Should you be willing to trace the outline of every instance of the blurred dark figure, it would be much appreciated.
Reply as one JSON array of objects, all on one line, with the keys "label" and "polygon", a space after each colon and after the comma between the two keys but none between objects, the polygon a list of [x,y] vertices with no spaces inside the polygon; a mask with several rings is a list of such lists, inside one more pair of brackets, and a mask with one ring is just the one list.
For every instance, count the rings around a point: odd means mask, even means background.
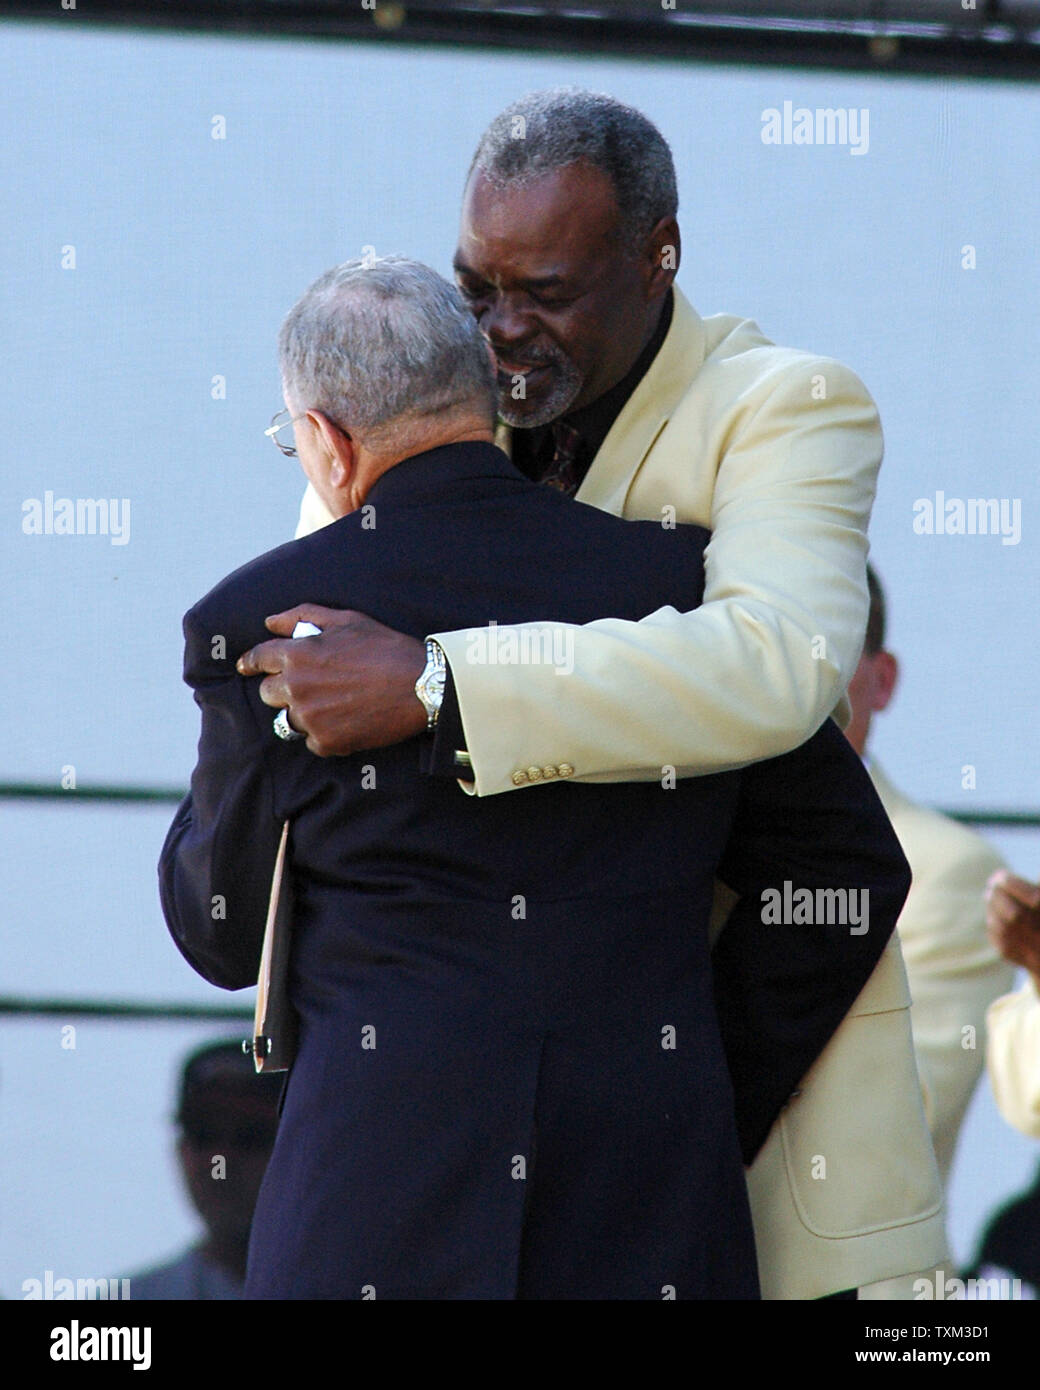
[{"label": "blurred dark figure", "polygon": [[186,1300],[239,1299],[242,1293],[251,1220],[259,1188],[274,1143],[281,1077],[256,1075],[252,1060],[243,1054],[240,1042],[228,1041],[203,1046],[188,1057],[183,1070],[175,1120],[179,1128],[177,1151],[188,1194],[206,1229],[205,1237],[171,1262],[130,1277],[131,1300]]},{"label": "blurred dark figure", "polygon": [[1024,1192],[1012,1198],[995,1212],[984,1229],[975,1258],[963,1278],[1021,1280],[1021,1288],[1008,1291],[1006,1297],[1036,1300],[1040,1295],[1040,1168],[1038,1168],[1031,1186]]}]

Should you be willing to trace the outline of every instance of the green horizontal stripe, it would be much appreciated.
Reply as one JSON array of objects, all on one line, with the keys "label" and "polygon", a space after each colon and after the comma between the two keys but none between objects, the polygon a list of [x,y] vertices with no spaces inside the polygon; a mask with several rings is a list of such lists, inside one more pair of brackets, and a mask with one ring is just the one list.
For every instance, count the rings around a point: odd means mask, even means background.
[{"label": "green horizontal stripe", "polygon": [[51,999],[39,998],[0,997],[0,1015],[9,1015],[68,1018],[72,1016],[82,1016],[131,1020],[186,1021],[253,1021],[253,1009],[239,1006],[172,1003],[149,1003],[118,1000]]}]

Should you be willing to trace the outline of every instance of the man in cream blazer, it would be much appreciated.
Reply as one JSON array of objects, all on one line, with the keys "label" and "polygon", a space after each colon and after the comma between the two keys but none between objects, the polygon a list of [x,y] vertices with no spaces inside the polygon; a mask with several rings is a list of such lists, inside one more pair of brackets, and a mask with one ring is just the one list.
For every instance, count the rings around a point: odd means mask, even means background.
[{"label": "man in cream blazer", "polygon": [[[409,712],[410,684],[422,671],[423,649],[365,619],[304,605],[268,623],[287,639],[298,617],[316,622],[324,634],[308,643],[269,642],[243,655],[242,674],[267,674],[260,695],[271,707],[285,707],[313,753],[336,755],[434,729],[430,773],[457,776],[478,797],[524,790],[551,779],[648,780],[721,771],[783,753],[802,743],[839,704],[858,659],[866,620],[866,533],[882,449],[876,408],[854,373],[832,360],[774,346],[751,321],[725,315],[702,318],[672,283],[680,249],[673,188],[648,192],[638,180],[671,160],[661,136],[640,114],[593,94],[541,93],[514,104],[484,134],[467,187],[455,274],[498,361],[502,414],[526,434],[562,416],[595,443],[575,496],[616,516],[709,526],[704,607],[686,615],[666,607],[637,624],[611,620],[560,631],[570,670],[562,680],[553,665],[474,662],[468,632],[428,634],[449,669],[445,693],[426,721]],[[816,1298],[943,1262],[945,1254],[940,1183],[922,1106],[910,1035],[909,995],[898,943],[893,942],[846,1020],[785,1108],[748,1175],[764,1298]],[[634,256],[629,235],[640,207],[654,214]],[[298,535],[329,519],[308,495]],[[566,459],[557,436],[550,482],[565,480]],[[625,171],[614,155],[643,141],[641,156]],[[522,114],[526,138],[507,149],[509,126]],[[595,140],[610,124],[625,137]],[[515,180],[508,160],[529,161]]]}]

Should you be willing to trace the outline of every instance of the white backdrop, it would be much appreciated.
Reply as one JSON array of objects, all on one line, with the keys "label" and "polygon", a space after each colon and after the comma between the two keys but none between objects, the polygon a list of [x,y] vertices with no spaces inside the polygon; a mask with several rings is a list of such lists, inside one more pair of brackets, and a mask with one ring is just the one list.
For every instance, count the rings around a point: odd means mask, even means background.
[{"label": "white backdrop", "polygon": [[[685,250],[680,282],[700,311],[753,316],[773,339],[837,356],[858,370],[880,403],[888,447],[873,528],[874,559],[889,590],[891,639],[905,673],[895,706],[877,725],[874,751],[903,790],[938,806],[1040,807],[1036,693],[1038,681],[1037,230],[1040,220],[1040,92],[1016,85],[283,41],[84,31],[69,27],[1,24],[3,144],[0,171],[7,250],[0,295],[7,389],[0,486],[7,693],[1,780],[105,782],[185,785],[195,756],[196,709],[180,681],[180,614],[226,571],[292,534],[302,480],[261,434],[280,403],[274,347],[280,317],[319,271],[368,247],[411,254],[449,272],[463,175],[483,125],[526,89],[572,82],[608,91],[646,110],[674,146]],[[75,1051],[62,1050],[57,1021],[0,1023],[0,1293],[17,1298],[26,1277],[121,1274],[188,1241],[195,1223],[176,1185],[168,1124],[178,1057],[210,1030],[169,1025],[81,1024]],[[191,973],[168,941],[158,908],[154,867],[169,810],[75,805],[2,802],[3,992],[229,1002]],[[981,1217],[1031,1173],[1037,1147],[1005,1130],[980,1087],[958,1161],[951,1201],[956,1254],[966,1257]],[[1021,500],[1021,537],[915,535],[913,503],[938,492]],[[761,112],[785,103],[868,110],[870,147],[764,145]],[[130,538],[23,534],[23,503],[53,496],[128,499]],[[1018,872],[1040,873],[1040,836],[1016,832],[998,840]],[[964,765],[976,768],[976,790],[961,790]]]}]

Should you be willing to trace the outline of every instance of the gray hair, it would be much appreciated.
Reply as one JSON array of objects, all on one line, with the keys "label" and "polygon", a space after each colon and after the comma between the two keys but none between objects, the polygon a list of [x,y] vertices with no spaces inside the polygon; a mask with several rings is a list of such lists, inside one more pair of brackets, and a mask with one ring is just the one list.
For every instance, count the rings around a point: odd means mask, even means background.
[{"label": "gray hair", "polygon": [[486,408],[489,420],[494,418],[497,396],[495,375],[483,337],[457,290],[429,267],[399,255],[350,260],[327,271],[312,284],[286,316],[279,335],[279,359],[284,390],[296,410],[317,410],[379,452],[389,444],[393,428],[468,406]]},{"label": "gray hair", "polygon": [[482,136],[468,173],[478,169],[497,186],[525,183],[581,160],[604,172],[612,182],[620,214],[619,234],[623,243],[635,251],[660,219],[678,214],[678,194],[672,153],[662,134],[643,113],[608,96],[568,86],[529,94],[512,103],[493,120]]}]

